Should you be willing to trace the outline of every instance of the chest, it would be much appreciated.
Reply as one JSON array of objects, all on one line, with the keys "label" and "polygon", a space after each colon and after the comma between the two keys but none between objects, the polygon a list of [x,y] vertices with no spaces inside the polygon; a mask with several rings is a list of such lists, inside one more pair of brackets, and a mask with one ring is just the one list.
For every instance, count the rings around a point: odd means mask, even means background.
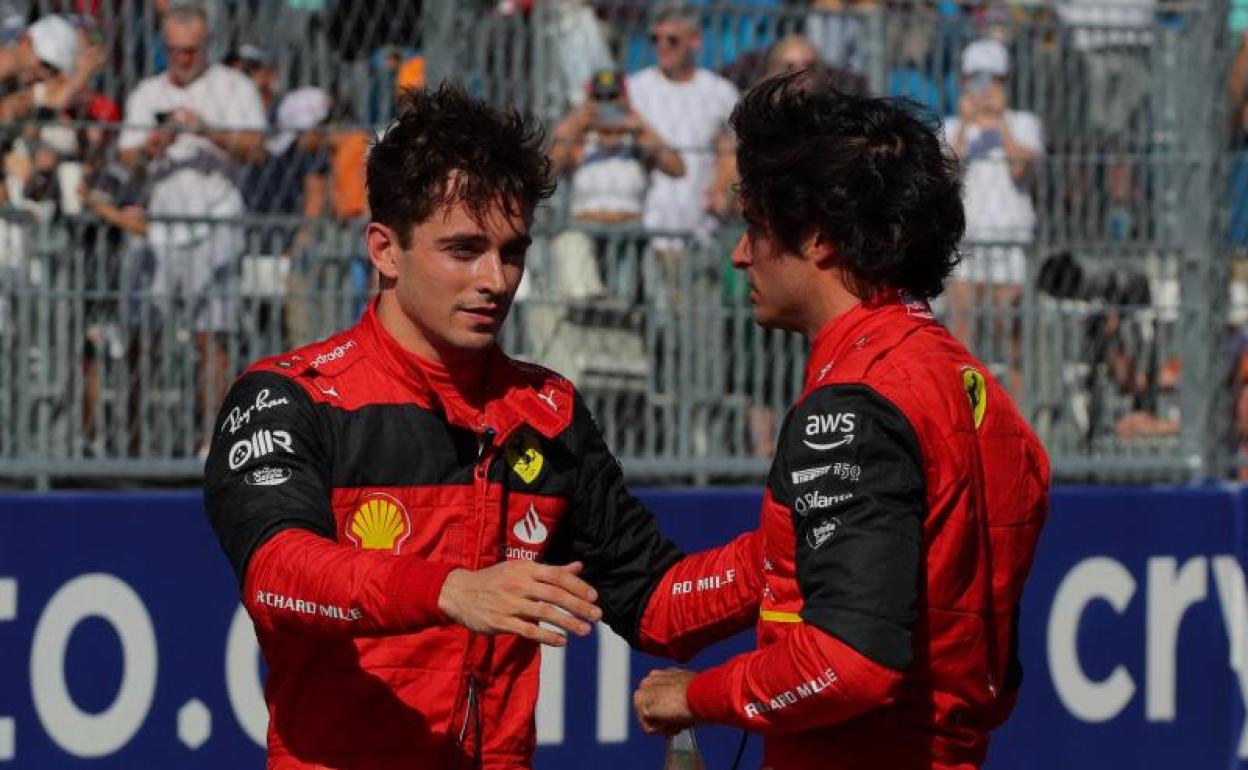
[{"label": "chest", "polygon": [[337,541],[359,548],[405,554],[476,568],[505,559],[542,560],[566,513],[574,484],[572,459],[556,442],[523,425],[499,441],[448,424],[434,413],[407,406],[370,407],[337,416],[331,431],[331,500]]}]

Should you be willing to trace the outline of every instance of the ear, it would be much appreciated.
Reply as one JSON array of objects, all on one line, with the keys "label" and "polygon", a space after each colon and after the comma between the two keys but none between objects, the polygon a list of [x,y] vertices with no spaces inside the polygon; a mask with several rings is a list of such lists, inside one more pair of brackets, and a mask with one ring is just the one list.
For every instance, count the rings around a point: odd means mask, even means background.
[{"label": "ear", "polygon": [[804,238],[801,245],[802,257],[811,261],[821,268],[827,268],[838,262],[838,252],[831,240],[820,230],[815,229],[809,232]]},{"label": "ear", "polygon": [[401,249],[396,234],[387,226],[376,221],[368,223],[365,235],[366,245],[371,263],[376,268],[383,280],[387,279],[394,280],[398,278],[398,260]]}]

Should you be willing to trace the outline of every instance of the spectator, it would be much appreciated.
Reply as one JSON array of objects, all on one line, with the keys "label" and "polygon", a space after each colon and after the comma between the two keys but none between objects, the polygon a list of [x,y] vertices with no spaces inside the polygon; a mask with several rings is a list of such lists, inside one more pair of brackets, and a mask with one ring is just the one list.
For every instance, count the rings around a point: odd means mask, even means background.
[{"label": "spectator", "polygon": [[92,77],[99,71],[105,60],[105,50],[99,46],[83,46],[79,30],[64,17],[52,15],[43,17],[28,28],[15,47],[0,51],[0,79],[11,78],[17,80],[18,88],[0,100],[0,119],[11,121],[34,117],[52,117],[67,109],[86,88]]},{"label": "spectator", "polygon": [[[663,141],[680,152],[685,171],[681,177],[672,177],[656,169],[652,172],[643,213],[644,226],[651,231],[686,233],[707,239],[714,230],[715,222],[707,206],[708,193],[715,174],[715,152],[719,139],[725,132],[726,120],[738,97],[737,89],[725,79],[693,64],[702,41],[695,14],[683,6],[668,6],[658,12],[651,28],[651,39],[656,49],[658,64],[640,71],[629,79],[629,98],[638,115],[656,131]],[[655,244],[671,252],[679,244]]]},{"label": "spectator", "polygon": [[234,281],[242,245],[237,223],[230,221],[245,213],[243,197],[236,182],[241,164],[262,159],[265,119],[261,97],[251,80],[225,66],[207,64],[209,29],[206,12],[199,6],[181,5],[172,7],[162,22],[163,39],[171,62],[168,72],[143,80],[129,96],[124,110],[128,126],[119,139],[122,160],[131,168],[145,166],[151,182],[150,222],[148,236],[155,259],[147,287],[155,296],[184,299],[190,308],[205,377],[200,385],[199,406],[206,441],[212,416],[232,372],[221,332],[232,330],[237,313],[230,285]]},{"label": "spectator", "polygon": [[[554,242],[547,289],[562,298],[598,295],[603,291],[598,262],[612,245],[614,254],[634,255],[641,250],[624,242],[635,241],[636,225],[641,219],[651,171],[676,179],[685,173],[684,161],[630,105],[622,74],[608,68],[595,73],[585,87],[589,97],[557,124],[549,154],[555,174],[571,173],[571,216],[578,222],[598,226],[596,241],[580,229],[565,231]],[[631,301],[632,271],[618,264],[609,272],[621,279],[614,289]]]},{"label": "spectator", "polygon": [[1228,104],[1231,118],[1232,154],[1230,176],[1231,195],[1230,216],[1230,241],[1242,253],[1248,246],[1248,30],[1241,33],[1239,48],[1231,68],[1228,84]]},{"label": "spectator", "polygon": [[867,55],[869,42],[867,24],[867,17],[876,11],[876,0],[814,0],[806,20],[806,31],[810,41],[817,50],[823,63],[836,69],[865,74],[868,66]]},{"label": "spectator", "polygon": [[685,172],[685,162],[631,106],[621,74],[611,70],[602,70],[594,74],[587,87],[590,98],[569,113],[555,128],[550,157],[556,174],[572,171],[572,214],[582,221],[613,223],[640,220],[647,187],[646,173],[652,170],[672,179],[680,178]]},{"label": "spectator", "polygon": [[1092,196],[1109,198],[1103,235],[1122,241],[1138,235],[1136,222],[1144,213],[1139,207],[1143,202],[1137,192],[1133,163],[1116,158],[1147,151],[1149,142],[1150,49],[1154,40],[1153,28],[1158,0],[1065,0],[1057,6],[1057,17],[1067,29],[1086,81],[1083,100],[1075,108],[1085,121],[1074,141],[1083,146],[1073,150],[1101,157],[1111,156],[1097,171],[1105,176],[1089,186]]},{"label": "spectator", "polygon": [[250,78],[260,94],[266,116],[270,118],[277,105],[277,95],[279,76],[270,54],[258,46],[251,44],[244,44],[239,48],[238,55],[239,70]]},{"label": "spectator", "polygon": [[[1007,109],[1006,78],[1009,68],[1008,54],[1002,43],[986,39],[970,43],[963,52],[961,70],[963,74],[958,116],[947,119],[944,128],[946,139],[963,165],[966,211],[966,254],[955,275],[950,301],[951,328],[957,338],[974,347],[971,309],[989,304],[998,320],[996,340],[1006,337],[999,324],[1018,299],[1027,273],[1026,253],[1034,238],[1036,214],[1027,186],[1030,173],[1043,150],[1040,121],[1033,113]],[[982,351],[982,355],[992,355],[1001,351]]]}]

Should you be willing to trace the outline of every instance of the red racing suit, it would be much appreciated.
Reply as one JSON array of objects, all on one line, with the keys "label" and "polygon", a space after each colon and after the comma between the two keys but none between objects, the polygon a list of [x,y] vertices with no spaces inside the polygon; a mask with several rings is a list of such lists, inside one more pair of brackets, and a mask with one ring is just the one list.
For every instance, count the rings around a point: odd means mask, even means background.
[{"label": "red racing suit", "polygon": [[482,636],[449,622],[437,608],[442,582],[453,567],[482,568],[506,558],[585,563],[584,578],[598,589],[605,622],[635,644],[639,619],[656,581],[683,555],[658,533],[653,517],[624,489],[621,470],[570,383],[546,370],[514,362],[496,350],[477,372],[452,372],[408,353],[381,327],[373,307],[357,326],[324,342],[256,363],[234,384],[222,409],[204,475],[207,514],[238,577],[269,669],[264,691],[269,711],[268,768],[529,768],[535,744],[534,713],[539,681],[539,645],[512,635]]},{"label": "red racing suit", "polygon": [[1017,654],[1018,606],[1047,508],[1049,473],[1046,453],[1002,389],[978,362],[937,323],[924,303],[907,303],[896,295],[831,320],[814,341],[804,391],[783,424],[762,507],[760,528],[721,548],[693,555],[673,567],[653,593],[642,622],[642,645],[679,658],[687,657],[703,644],[757,622],[758,649],[697,675],[687,692],[691,709],[702,720],[735,725],[767,736],[764,766],[779,769],[977,768],[986,757],[988,733],[1009,715],[1022,676]]}]

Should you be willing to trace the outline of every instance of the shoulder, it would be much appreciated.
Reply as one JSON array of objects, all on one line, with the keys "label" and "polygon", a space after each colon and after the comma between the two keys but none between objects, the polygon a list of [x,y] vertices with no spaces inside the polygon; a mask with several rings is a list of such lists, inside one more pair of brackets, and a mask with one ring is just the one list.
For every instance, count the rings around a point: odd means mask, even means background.
[{"label": "shoulder", "polygon": [[739,92],[735,85],[722,76],[708,69],[700,68],[695,72],[695,81],[699,87],[720,97],[735,101],[739,96]]},{"label": "shoulder", "polygon": [[[302,391],[314,402],[327,402],[342,406],[348,405],[343,396],[347,392],[337,386],[347,372],[366,359],[359,340],[357,331],[352,329],[290,351],[256,361],[245,371],[244,376],[261,373],[283,378]],[[368,396],[354,388],[349,391],[357,397]],[[359,398],[352,398],[352,404]]]},{"label": "shoulder", "polygon": [[255,88],[253,81],[241,72],[219,64],[213,64],[206,71],[203,76],[205,82],[215,87],[226,86],[232,88],[251,89]]},{"label": "shoulder", "polygon": [[867,383],[832,383],[817,387],[804,395],[788,414],[781,432],[770,484],[773,491],[793,490],[816,478],[831,474],[854,480],[866,469],[888,477],[911,477],[922,464],[922,453],[917,433],[905,411],[892,400]]},{"label": "shoulder", "polygon": [[145,105],[153,99],[167,87],[167,82],[164,73],[145,78],[139,82],[126,98],[126,106]]},{"label": "shoulder", "polygon": [[353,329],[295,349],[256,361],[248,368],[246,372],[265,371],[293,378],[310,370],[326,376],[332,376],[340,373],[364,358]]}]

